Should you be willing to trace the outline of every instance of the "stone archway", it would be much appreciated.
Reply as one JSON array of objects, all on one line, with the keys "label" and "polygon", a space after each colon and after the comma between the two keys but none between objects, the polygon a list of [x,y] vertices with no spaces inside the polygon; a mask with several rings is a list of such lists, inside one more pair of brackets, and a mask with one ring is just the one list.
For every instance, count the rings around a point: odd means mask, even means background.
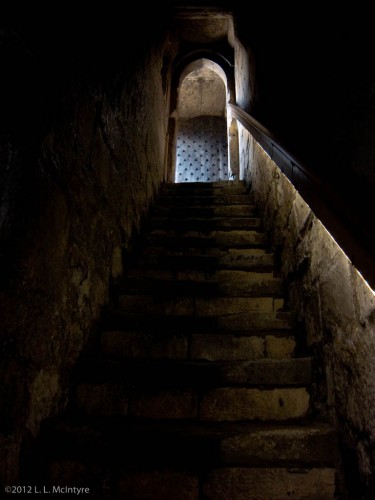
[{"label": "stone archway", "polygon": [[174,182],[213,182],[223,180],[229,180],[235,178],[230,164],[230,150],[228,143],[229,129],[227,121],[227,103],[228,99],[227,80],[224,71],[217,63],[205,58],[200,58],[190,63],[181,74],[177,94],[177,103],[175,115],[176,125],[174,167]]}]

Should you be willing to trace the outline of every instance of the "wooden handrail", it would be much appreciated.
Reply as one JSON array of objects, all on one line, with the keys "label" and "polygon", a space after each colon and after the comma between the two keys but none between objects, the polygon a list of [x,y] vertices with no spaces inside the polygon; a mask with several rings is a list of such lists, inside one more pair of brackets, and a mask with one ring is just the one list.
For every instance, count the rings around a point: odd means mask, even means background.
[{"label": "wooden handrail", "polygon": [[352,263],[358,270],[371,287],[375,290],[375,258],[372,244],[361,231],[360,216],[348,212],[348,203],[322,179],[318,177],[315,173],[286,150],[272,133],[252,116],[236,105],[228,103],[232,116],[237,119],[265,151],[290,181],[315,214],[335,239]]}]

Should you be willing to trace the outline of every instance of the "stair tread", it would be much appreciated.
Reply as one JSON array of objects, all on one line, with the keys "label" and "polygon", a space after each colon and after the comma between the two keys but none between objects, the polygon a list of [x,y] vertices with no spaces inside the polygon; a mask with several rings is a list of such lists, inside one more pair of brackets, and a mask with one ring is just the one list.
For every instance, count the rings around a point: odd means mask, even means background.
[{"label": "stair tread", "polygon": [[[48,421],[43,431],[47,453],[57,459],[68,458],[72,456],[89,459],[105,460],[110,454],[113,462],[115,454],[119,463],[129,461],[134,465],[144,464],[160,466],[169,463],[174,464],[189,463],[192,467],[204,464],[208,467],[215,465],[270,466],[277,464],[279,468],[283,466],[301,465],[319,467],[335,466],[337,458],[335,451],[337,444],[336,430],[324,422],[313,423],[309,422],[288,424],[282,423],[257,423],[162,421],[133,421],[118,417],[66,417]],[[191,456],[195,457],[195,464],[191,464]]]},{"label": "stair tread", "polygon": [[230,270],[251,271],[260,273],[273,271],[274,267],[274,258],[273,254],[267,253],[262,248],[254,248],[252,252],[239,250],[230,252],[224,251],[215,253],[211,252],[205,254],[195,251],[188,253],[185,248],[182,253],[172,249],[167,249],[163,247],[149,247],[143,249],[143,253],[134,258],[130,257],[125,274],[130,270],[135,273],[137,269],[144,269],[152,271],[152,269],[178,271],[191,270],[199,270],[207,272],[211,272],[223,270]]},{"label": "stair tread", "polygon": [[253,386],[257,385],[268,386],[290,386],[305,385],[311,383],[311,357],[306,357],[277,359],[266,358],[254,360],[220,361],[195,360],[191,359],[171,359],[167,360],[153,359],[129,359],[119,361],[115,359],[89,359],[78,366],[77,380],[94,384],[109,383],[120,383],[133,387],[175,387],[188,386],[192,387],[201,386],[205,388],[226,385],[232,385]]},{"label": "stair tread", "polygon": [[246,298],[255,300],[258,298],[267,297],[280,298],[284,296],[282,282],[277,278],[262,273],[257,277],[252,280],[236,278],[218,280],[205,278],[201,279],[196,275],[190,279],[185,275],[187,279],[183,279],[183,275],[177,276],[166,275],[162,276],[160,272],[156,272],[154,278],[151,271],[148,271],[148,275],[139,271],[130,274],[119,290],[120,297],[127,295],[150,295],[154,297],[155,302],[160,301],[162,297],[172,297],[177,301],[179,297],[210,297],[213,303],[220,298],[231,298],[240,300]]},{"label": "stair tread", "polygon": [[252,230],[241,231],[232,230],[230,231],[216,231],[211,233],[187,232],[183,234],[153,231],[149,233],[144,234],[142,240],[144,245],[172,247],[181,249],[192,248],[199,248],[204,250],[215,247],[228,249],[233,248],[266,247],[267,241],[266,234],[260,231]]},{"label": "stair tread", "polygon": [[103,330],[100,337],[100,349],[107,357],[125,359],[133,357],[137,360],[146,359],[181,360],[187,359],[211,361],[237,361],[265,359],[290,359],[302,354],[296,349],[297,343],[292,331],[276,330],[261,332],[245,332],[230,334],[226,332],[216,333],[199,332],[196,328],[192,330],[188,329],[184,331],[175,329],[155,331],[155,324],[148,329],[129,330],[115,328]]},{"label": "stair tread", "polygon": [[228,230],[239,229],[262,228],[262,220],[258,217],[213,217],[209,218],[197,217],[180,217],[156,216],[149,219],[148,223],[144,227],[145,229],[149,230],[164,228],[181,232],[184,231],[190,231],[194,229],[202,231]]},{"label": "stair tread", "polygon": [[167,206],[171,204],[176,205],[191,205],[195,206],[220,205],[254,205],[253,197],[246,193],[229,193],[225,192],[219,193],[209,193],[202,195],[193,191],[182,194],[178,192],[174,193],[162,193],[158,198],[155,204],[157,206],[163,205]]},{"label": "stair tread", "polygon": [[229,217],[239,219],[258,216],[258,209],[253,203],[245,204],[240,204],[204,205],[195,204],[190,206],[187,204],[183,205],[179,204],[174,205],[170,203],[168,204],[161,204],[153,206],[150,212],[150,217],[174,218],[179,219],[198,217],[207,219],[212,217],[223,218]]},{"label": "stair tread", "polygon": [[278,330],[282,330],[291,331],[293,327],[292,318],[289,313],[259,313],[255,312],[249,313],[244,312],[240,313],[226,314],[224,310],[222,315],[216,315],[212,317],[194,315],[182,315],[171,314],[165,315],[161,310],[160,314],[151,314],[145,315],[141,313],[134,313],[125,311],[120,308],[115,308],[104,313],[102,322],[105,329],[110,325],[135,329],[153,327],[152,331],[158,330],[158,331],[178,328],[178,331],[194,331],[194,333],[205,332],[217,333],[222,332],[244,334],[253,334]]}]

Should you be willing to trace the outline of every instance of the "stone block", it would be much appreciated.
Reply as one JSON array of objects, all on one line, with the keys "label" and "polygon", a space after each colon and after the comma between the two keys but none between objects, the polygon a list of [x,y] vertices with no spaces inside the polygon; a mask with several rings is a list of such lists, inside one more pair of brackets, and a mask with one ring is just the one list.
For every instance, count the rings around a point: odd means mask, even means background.
[{"label": "stone block", "polygon": [[263,421],[268,420],[283,420],[303,418],[308,415],[310,398],[306,388],[287,388],[267,389],[245,388],[218,388],[203,394],[200,406],[200,418],[203,420],[233,421],[248,420],[259,420]]},{"label": "stone block", "polygon": [[313,426],[289,427],[291,426],[265,428],[261,429],[257,428],[250,431],[223,438],[220,444],[220,457],[225,463],[247,464],[267,464],[274,463],[279,465],[292,463],[309,464],[323,464],[332,466],[336,465],[338,459],[337,448],[337,437],[333,429],[327,425]]},{"label": "stone block", "polygon": [[238,362],[229,364],[227,363],[222,366],[220,371],[222,378],[222,384],[250,385],[273,386],[307,385],[311,383],[311,362],[310,358],[272,359],[266,358],[249,361]]},{"label": "stone block", "polygon": [[205,359],[210,361],[227,360],[256,359],[263,358],[265,351],[265,341],[263,337],[257,336],[249,336],[249,337],[229,335],[201,334],[194,334],[191,338],[191,348],[190,353],[192,359]]},{"label": "stone block", "polygon": [[273,311],[273,297],[263,297],[259,298],[247,297],[214,297],[210,298],[195,298],[195,311],[198,316],[216,316],[224,313],[229,314],[253,311],[272,313]]},{"label": "stone block", "polygon": [[226,329],[229,331],[244,331],[263,332],[267,332],[271,330],[290,330],[292,325],[291,322],[291,318],[288,314],[278,315],[271,313],[245,312],[236,314],[224,315],[217,317],[217,327],[221,329]]},{"label": "stone block", "polygon": [[241,500],[247,500],[251,498],[258,500],[268,500],[272,499],[287,500],[294,498],[298,500],[326,500],[335,498],[335,470],[331,468],[294,469],[272,468],[224,468],[216,470],[209,474],[204,485],[204,491],[206,500],[226,500],[230,499]]},{"label": "stone block", "polygon": [[296,345],[296,340],[294,336],[281,336],[267,335],[265,339],[265,357],[280,359],[285,358],[290,358],[294,356]]}]

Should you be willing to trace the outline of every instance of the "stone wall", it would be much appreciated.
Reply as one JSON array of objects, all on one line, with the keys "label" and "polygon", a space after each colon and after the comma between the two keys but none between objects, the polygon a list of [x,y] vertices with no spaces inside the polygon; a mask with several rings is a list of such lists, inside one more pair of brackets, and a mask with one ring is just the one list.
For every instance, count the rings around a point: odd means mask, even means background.
[{"label": "stone wall", "polygon": [[6,102],[1,128],[1,168],[2,194],[0,237],[1,246],[0,335],[0,476],[2,484],[14,484],[18,476],[19,449],[37,434],[41,421],[64,408],[68,400],[69,380],[73,366],[94,333],[102,308],[108,301],[111,286],[120,276],[126,251],[163,179],[169,96],[165,92],[173,43],[163,35],[162,22],[135,46],[126,30],[103,26],[81,25],[63,25],[62,31],[48,23],[0,32],[6,41],[3,45],[9,67],[3,68],[9,94],[1,96]]},{"label": "stone wall", "polygon": [[263,213],[265,226],[270,235],[270,247],[275,253],[279,262],[278,271],[287,284],[289,306],[305,340],[307,349],[316,359],[316,378],[314,384],[313,397],[316,414],[321,418],[330,420],[338,429],[343,452],[344,468],[351,498],[370,498],[374,488],[375,432],[375,295],[309,207],[267,154],[240,125],[241,158],[243,162],[248,158],[250,163],[242,165],[246,181],[252,183],[256,203]]},{"label": "stone wall", "polygon": [[179,90],[178,107],[177,111],[179,119],[189,119],[201,116],[210,116],[225,117],[226,113],[226,87],[222,78],[214,71],[204,66],[197,70],[193,71],[184,78]]}]

